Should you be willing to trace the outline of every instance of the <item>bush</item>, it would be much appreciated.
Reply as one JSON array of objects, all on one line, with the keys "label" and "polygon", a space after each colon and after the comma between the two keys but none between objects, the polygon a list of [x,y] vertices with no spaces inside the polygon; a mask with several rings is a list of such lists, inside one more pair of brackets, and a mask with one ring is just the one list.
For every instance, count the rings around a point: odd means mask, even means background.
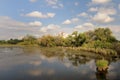
[{"label": "bush", "polygon": [[92,41],[88,43],[86,43],[82,46],[84,47],[93,48],[98,48],[111,49],[112,47],[112,43],[107,42],[103,42],[98,40],[96,41]]},{"label": "bush", "polygon": [[96,65],[98,70],[101,71],[106,71],[104,70],[108,69],[108,61],[103,59],[101,60],[97,60]]},{"label": "bush", "polygon": [[113,51],[114,49],[117,53],[118,54],[120,55],[120,42],[116,42],[118,43],[113,43]]},{"label": "bush", "polygon": [[96,65],[98,67],[104,67],[108,66],[108,61],[103,59],[101,60],[97,60]]}]

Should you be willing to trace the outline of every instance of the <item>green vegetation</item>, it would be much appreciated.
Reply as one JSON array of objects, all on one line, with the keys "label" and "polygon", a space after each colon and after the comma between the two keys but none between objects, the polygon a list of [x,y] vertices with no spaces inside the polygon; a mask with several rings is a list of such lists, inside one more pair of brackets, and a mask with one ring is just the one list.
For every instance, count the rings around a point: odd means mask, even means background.
[{"label": "green vegetation", "polygon": [[46,36],[42,36],[42,37],[38,39],[39,45],[43,47],[51,47],[60,46],[64,46],[65,42],[64,44],[65,39],[61,36],[57,35],[59,36],[55,36],[47,35]]},{"label": "green vegetation", "polygon": [[108,61],[103,59],[101,60],[97,60],[96,63],[97,69],[100,71],[104,71],[108,69]]},{"label": "green vegetation", "polygon": [[98,67],[107,67],[108,65],[108,61],[103,59],[104,60],[97,60],[96,65]]},{"label": "green vegetation", "polygon": [[20,45],[29,45],[34,46],[38,44],[37,42],[37,38],[35,38],[35,37],[30,35],[26,35],[26,36],[22,38],[22,42],[18,43]]},{"label": "green vegetation", "polygon": [[45,35],[39,38],[35,38],[34,36],[28,35],[27,35],[21,39],[14,39],[6,40],[8,41],[2,40],[0,41],[0,45],[19,45],[32,46],[49,47],[62,47],[66,48],[77,49],[81,50],[86,51],[97,53],[104,56],[105,55],[115,55],[120,54],[120,42],[112,35],[112,31],[108,28],[98,28],[93,31],[89,31],[82,33],[77,32],[79,31],[74,31],[73,33],[68,35],[68,36],[64,38],[64,36],[59,34],[60,35],[55,36],[49,35]]}]

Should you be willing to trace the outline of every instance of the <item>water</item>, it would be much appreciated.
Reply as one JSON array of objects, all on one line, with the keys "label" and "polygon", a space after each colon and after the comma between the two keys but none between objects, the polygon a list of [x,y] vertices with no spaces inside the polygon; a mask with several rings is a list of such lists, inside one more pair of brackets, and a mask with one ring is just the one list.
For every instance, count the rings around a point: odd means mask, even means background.
[{"label": "water", "polygon": [[[120,63],[119,59],[115,61],[110,60],[110,62],[108,72],[104,73],[100,73],[97,71],[96,70],[95,59],[90,56],[88,57],[81,55],[76,55],[80,57],[77,57],[71,53],[73,53],[75,51],[69,52],[64,49],[48,52],[49,49],[45,49],[26,47],[1,47],[0,50],[0,80],[120,80],[120,68],[119,70]],[[82,52],[82,54],[87,54],[84,52]]]}]

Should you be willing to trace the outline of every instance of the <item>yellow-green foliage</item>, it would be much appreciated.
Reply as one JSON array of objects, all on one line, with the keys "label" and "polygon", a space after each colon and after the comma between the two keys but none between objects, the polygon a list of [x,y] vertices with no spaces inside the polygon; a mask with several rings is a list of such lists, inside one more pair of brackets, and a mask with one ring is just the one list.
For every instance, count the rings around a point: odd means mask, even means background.
[{"label": "yellow-green foliage", "polygon": [[102,68],[104,67],[108,67],[108,61],[103,59],[101,60],[97,60],[96,65],[97,67]]},{"label": "yellow-green foliage", "polygon": [[85,43],[81,46],[85,47],[90,48],[101,48],[108,49],[112,48],[112,43],[108,42],[103,42],[99,40],[95,41],[92,41],[88,43]]},{"label": "yellow-green foliage", "polygon": [[106,49],[102,48],[104,49],[100,48],[92,48],[80,47],[74,47],[76,48],[72,47],[74,48],[71,47],[71,49],[74,49],[86,51],[96,53],[98,54],[107,56],[108,55],[117,55],[117,52],[111,49]]}]

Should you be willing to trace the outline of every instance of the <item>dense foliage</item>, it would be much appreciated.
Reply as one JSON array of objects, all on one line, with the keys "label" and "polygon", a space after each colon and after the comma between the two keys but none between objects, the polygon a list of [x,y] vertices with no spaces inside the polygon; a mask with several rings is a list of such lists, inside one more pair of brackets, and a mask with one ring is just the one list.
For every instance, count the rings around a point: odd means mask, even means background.
[{"label": "dense foliage", "polygon": [[82,33],[81,33],[77,31],[75,31],[71,34],[70,34],[66,37],[65,37],[62,35],[53,36],[51,35],[45,35],[39,38],[35,38],[35,37],[30,35],[26,35],[26,36],[19,40],[20,39],[12,39],[5,41],[6,40],[1,40],[0,43],[2,45],[6,44],[27,45],[37,45],[43,47],[54,47],[58,46],[65,47],[81,47],[85,50],[96,52],[103,52],[105,54],[109,52],[110,53],[112,53],[116,51],[118,53],[120,53],[120,42],[112,35],[112,31],[108,28],[98,28],[93,31],[89,31]]}]

